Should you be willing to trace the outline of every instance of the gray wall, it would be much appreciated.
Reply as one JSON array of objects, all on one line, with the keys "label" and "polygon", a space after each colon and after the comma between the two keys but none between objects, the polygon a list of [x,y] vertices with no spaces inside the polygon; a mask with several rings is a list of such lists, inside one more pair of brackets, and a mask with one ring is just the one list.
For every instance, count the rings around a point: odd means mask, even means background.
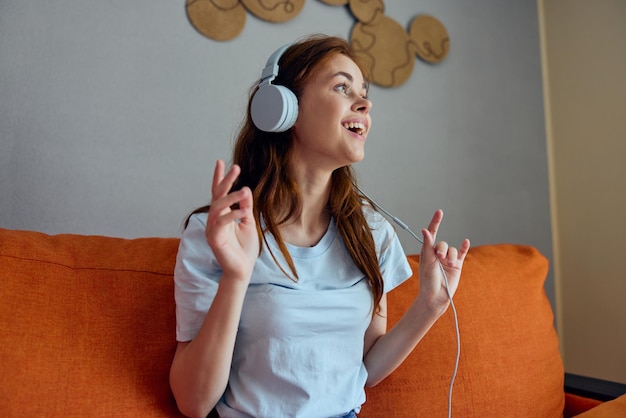
[{"label": "gray wall", "polygon": [[[248,14],[245,30],[236,39],[221,43],[201,36],[187,21],[183,1],[159,0],[110,1],[34,0],[1,0],[0,9],[0,227],[58,233],[102,234],[127,237],[148,236],[178,236],[185,213],[208,200],[214,159],[229,159],[232,140],[244,109],[247,92],[273,49],[306,33],[323,32],[347,37],[354,22],[347,9],[308,0],[298,18],[283,24],[268,24]],[[431,14],[442,21],[451,35],[451,50],[445,62],[433,66],[416,59],[413,75],[401,88],[388,89],[372,86],[373,128],[368,141],[365,160],[357,166],[363,188],[373,197],[417,230],[427,224],[434,210],[441,207],[447,213],[439,237],[457,244],[466,236],[476,245],[509,242],[534,245],[551,259],[550,218],[537,4],[524,0],[455,0],[386,0],[386,14],[406,27],[415,14]],[[407,234],[400,233],[407,253],[418,253],[418,247]],[[546,288],[553,299],[551,280]]]}]

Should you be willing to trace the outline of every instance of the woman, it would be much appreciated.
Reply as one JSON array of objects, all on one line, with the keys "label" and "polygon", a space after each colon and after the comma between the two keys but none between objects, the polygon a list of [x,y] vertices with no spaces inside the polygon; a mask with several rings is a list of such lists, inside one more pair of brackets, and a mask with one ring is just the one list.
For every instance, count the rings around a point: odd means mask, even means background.
[{"label": "woman", "polygon": [[[400,364],[448,307],[449,301],[439,263],[446,272],[451,294],[456,290],[469,243],[466,239],[458,250],[442,242],[435,244],[435,238],[443,213],[436,211],[427,229],[422,230],[424,241],[420,266],[420,293],[399,323],[387,332],[385,294],[411,276],[411,270],[393,229],[358,190],[351,165],[363,159],[364,147],[371,121],[365,71],[344,39],[318,35],[296,42],[280,55],[279,69],[273,84],[289,87],[298,100],[298,115],[292,127],[283,132],[265,132],[254,125],[250,106],[234,149],[233,165],[227,170],[223,161],[217,161],[213,177],[211,204],[191,214],[180,244],[175,273],[178,345],[171,369],[170,382],[180,410],[188,416],[205,416],[215,407],[222,417],[318,417],[355,416],[365,399],[364,387],[378,384]],[[251,103],[258,86],[252,90]]]}]

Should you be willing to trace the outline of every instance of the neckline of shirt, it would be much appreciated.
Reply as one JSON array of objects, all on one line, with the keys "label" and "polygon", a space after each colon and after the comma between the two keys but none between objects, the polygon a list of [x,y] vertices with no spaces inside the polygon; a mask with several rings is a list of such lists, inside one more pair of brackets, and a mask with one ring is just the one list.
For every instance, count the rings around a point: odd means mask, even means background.
[{"label": "neckline of shirt", "polygon": [[[329,225],[325,233],[320,240],[320,241],[313,246],[307,247],[303,247],[285,242],[285,245],[289,252],[292,258],[304,259],[317,257],[327,251],[333,243],[336,237],[337,231],[334,218],[331,218]],[[273,235],[268,233],[267,238],[268,244],[272,246],[272,249],[279,250],[278,245]]]}]

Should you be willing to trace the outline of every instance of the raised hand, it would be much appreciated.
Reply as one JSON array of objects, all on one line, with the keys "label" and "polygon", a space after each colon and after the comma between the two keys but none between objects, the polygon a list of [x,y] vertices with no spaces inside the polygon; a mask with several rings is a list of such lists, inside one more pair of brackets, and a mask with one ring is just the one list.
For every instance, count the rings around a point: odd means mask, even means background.
[{"label": "raised hand", "polygon": [[[207,241],[223,271],[223,277],[228,279],[249,281],[255,261],[259,254],[259,242],[255,220],[253,214],[253,199],[251,190],[247,187],[231,192],[232,187],[241,170],[238,165],[233,165],[225,174],[225,165],[222,160],[218,160],[215,167],[212,184],[212,197],[206,225],[206,235]],[[238,203],[238,208],[232,207]]]},{"label": "raised hand", "polygon": [[422,230],[424,242],[421,253],[419,267],[420,288],[418,297],[435,315],[441,315],[447,308],[449,304],[449,299],[443,271],[447,278],[449,292],[453,297],[458,287],[464,261],[470,247],[470,240],[464,239],[459,249],[451,247],[444,241],[435,244],[437,232],[442,221],[444,213],[438,209],[434,214],[427,228]]}]

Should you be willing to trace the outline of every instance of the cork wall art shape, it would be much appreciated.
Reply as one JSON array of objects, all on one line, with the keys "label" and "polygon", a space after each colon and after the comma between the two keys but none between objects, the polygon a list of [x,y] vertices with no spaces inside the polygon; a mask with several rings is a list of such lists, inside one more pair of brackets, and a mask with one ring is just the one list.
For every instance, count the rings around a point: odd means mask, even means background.
[{"label": "cork wall art shape", "polygon": [[[329,6],[341,6],[349,11],[356,21],[350,32],[349,40],[358,55],[369,69],[371,82],[384,87],[394,87],[402,85],[412,75],[416,57],[429,64],[436,64],[444,60],[450,50],[450,39],[445,26],[435,17],[428,15],[417,15],[408,23],[408,30],[400,23],[385,14],[384,0],[317,0]],[[266,21],[276,23],[285,22],[297,16],[303,8],[305,0],[186,0],[186,13],[191,24],[200,34],[217,41],[226,41],[236,38],[244,28],[248,14]]]}]

